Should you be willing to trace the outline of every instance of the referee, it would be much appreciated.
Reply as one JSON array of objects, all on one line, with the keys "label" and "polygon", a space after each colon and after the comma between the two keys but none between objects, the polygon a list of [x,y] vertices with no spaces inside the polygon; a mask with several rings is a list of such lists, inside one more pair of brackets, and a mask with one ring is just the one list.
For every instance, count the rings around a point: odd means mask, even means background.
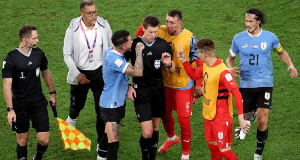
[{"label": "referee", "polygon": [[49,91],[51,102],[56,105],[56,93],[54,89],[52,77],[47,65],[48,65],[47,57],[43,51],[37,47],[38,39],[38,35],[35,27],[31,25],[24,25],[19,30],[20,45],[15,49],[9,52],[3,62],[2,74],[4,89],[4,96],[7,106],[8,116],[7,116],[9,124],[16,132],[17,142],[17,146],[16,150],[18,159],[27,159],[27,144],[29,136],[29,125],[31,119],[32,126],[36,131],[36,135],[38,142],[36,155],[32,158],[35,160],[40,160],[48,147],[49,137],[49,120],[47,108],[48,103],[42,92],[40,77],[40,70]]},{"label": "referee", "polygon": [[124,55],[131,60],[132,65],[135,64],[136,54],[134,49],[138,42],[142,43],[146,46],[143,51],[143,58],[144,68],[142,77],[133,77],[134,88],[136,92],[136,96],[134,102],[136,114],[142,130],[142,133],[139,140],[143,160],[154,160],[156,156],[158,142],[159,136],[159,125],[161,118],[165,116],[166,112],[165,103],[165,93],[162,74],[162,70],[170,72],[175,72],[175,66],[172,61],[171,57],[173,53],[172,48],[164,39],[157,37],[157,33],[159,29],[160,25],[158,18],[152,15],[148,15],[150,16],[145,17],[143,23],[143,29],[144,33],[142,36],[136,37],[133,41],[131,52],[128,52]]}]

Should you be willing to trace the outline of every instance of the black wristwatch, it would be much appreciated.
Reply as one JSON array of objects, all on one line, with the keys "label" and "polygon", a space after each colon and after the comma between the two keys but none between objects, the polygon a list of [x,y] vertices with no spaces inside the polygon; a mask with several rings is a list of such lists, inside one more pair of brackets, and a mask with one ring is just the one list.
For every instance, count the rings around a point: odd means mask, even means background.
[{"label": "black wristwatch", "polygon": [[13,107],[7,107],[7,112],[11,112],[9,111],[14,110]]},{"label": "black wristwatch", "polygon": [[52,94],[56,94],[56,93],[55,89],[53,92],[49,92],[50,96]]}]

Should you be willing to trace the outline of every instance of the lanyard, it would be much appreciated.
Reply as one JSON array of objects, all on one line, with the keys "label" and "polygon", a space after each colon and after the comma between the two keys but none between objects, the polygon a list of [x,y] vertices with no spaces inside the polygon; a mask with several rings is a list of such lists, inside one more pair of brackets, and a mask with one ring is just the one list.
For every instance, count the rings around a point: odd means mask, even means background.
[{"label": "lanyard", "polygon": [[91,50],[89,43],[89,42],[84,29],[82,23],[80,19],[80,26],[86,40],[88,49],[89,49],[89,53],[88,58],[89,56],[89,61],[92,62],[93,60],[93,50],[94,50],[97,38],[97,28],[95,28],[95,37],[94,42]]}]

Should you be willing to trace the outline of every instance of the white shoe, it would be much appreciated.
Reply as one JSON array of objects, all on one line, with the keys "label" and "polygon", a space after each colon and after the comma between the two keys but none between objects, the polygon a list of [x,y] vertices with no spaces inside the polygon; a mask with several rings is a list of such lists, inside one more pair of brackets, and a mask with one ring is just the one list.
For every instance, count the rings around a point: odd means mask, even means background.
[{"label": "white shoe", "polygon": [[97,155],[97,160],[107,160],[107,158],[99,157],[101,156]]},{"label": "white shoe", "polygon": [[68,116],[68,119],[67,117],[66,122],[70,124],[71,126],[75,127],[77,119],[78,118],[74,119],[73,119]]},{"label": "white shoe", "polygon": [[257,154],[254,154],[254,160],[262,160],[262,156]]},{"label": "white shoe", "polygon": [[36,160],[36,156],[35,157],[34,155],[33,160]]}]

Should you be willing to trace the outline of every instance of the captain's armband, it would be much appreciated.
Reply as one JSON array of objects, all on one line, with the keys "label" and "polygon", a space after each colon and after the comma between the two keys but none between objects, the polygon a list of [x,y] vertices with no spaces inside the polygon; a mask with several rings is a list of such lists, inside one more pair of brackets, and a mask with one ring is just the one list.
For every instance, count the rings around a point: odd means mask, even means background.
[{"label": "captain's armband", "polygon": [[280,43],[279,43],[278,47],[274,48],[273,50],[278,53],[282,51],[283,49]]}]

